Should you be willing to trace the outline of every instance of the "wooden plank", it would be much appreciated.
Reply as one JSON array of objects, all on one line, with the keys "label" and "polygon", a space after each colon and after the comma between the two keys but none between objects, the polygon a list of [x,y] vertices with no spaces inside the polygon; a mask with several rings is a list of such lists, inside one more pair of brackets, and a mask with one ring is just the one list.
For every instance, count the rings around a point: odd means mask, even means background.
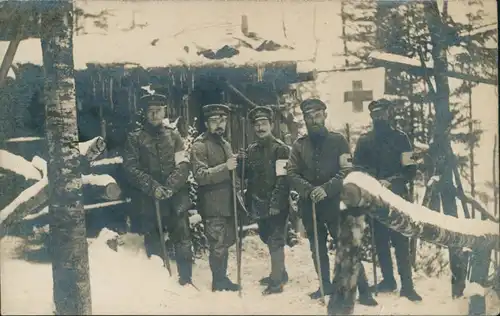
[{"label": "wooden plank", "polygon": [[0,67],[0,88],[4,87],[6,77],[14,59],[16,53],[19,45],[22,39],[18,36],[17,38],[9,42],[9,45],[5,54],[3,58],[2,63]]}]

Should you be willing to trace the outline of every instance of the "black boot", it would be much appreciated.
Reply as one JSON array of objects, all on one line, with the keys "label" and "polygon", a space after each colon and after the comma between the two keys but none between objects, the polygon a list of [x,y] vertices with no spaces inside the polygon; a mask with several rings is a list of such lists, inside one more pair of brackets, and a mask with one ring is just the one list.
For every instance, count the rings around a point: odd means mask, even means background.
[{"label": "black boot", "polygon": [[401,297],[405,297],[409,300],[414,302],[421,301],[422,301],[422,297],[416,292],[413,286],[403,286],[400,291],[400,295]]},{"label": "black boot", "polygon": [[[260,285],[266,286],[269,285],[271,279],[270,275],[259,280]],[[285,270],[283,274],[283,276],[281,280],[281,283],[284,284],[288,283],[289,279],[289,277],[287,271]]]},{"label": "black boot", "polygon": [[381,282],[376,285],[376,288],[377,292],[384,293],[388,293],[393,292],[397,289],[397,285],[395,280],[389,280],[383,279]]},{"label": "black boot", "polygon": [[177,263],[178,277],[179,277],[178,281],[181,286],[183,286],[187,284],[192,284],[192,262],[187,260],[179,259],[177,259]]},{"label": "black boot", "polygon": [[361,293],[360,291],[359,295],[359,299],[358,297],[359,302],[361,305],[370,306],[377,306],[378,304],[378,303],[374,298],[370,292],[365,292]]},{"label": "black boot", "polygon": [[[333,288],[332,284],[328,282],[323,284],[324,295],[327,296],[332,294],[333,292]],[[309,294],[309,297],[312,299],[320,299],[321,297],[321,290],[319,287],[317,290]]]},{"label": "black boot", "polygon": [[240,287],[236,284],[231,281],[227,276],[227,268],[228,254],[227,254],[221,258],[213,259],[214,266],[219,263],[217,267],[215,267],[216,271],[215,275],[212,269],[213,274],[212,289],[213,292],[218,291],[239,291]]},{"label": "black boot", "polygon": [[263,295],[267,295],[281,293],[283,292],[283,283],[279,282],[277,283],[271,282],[264,290],[262,293]]},{"label": "black boot", "polygon": [[[283,292],[283,288],[284,284],[283,280],[286,273],[285,266],[285,260],[284,247],[270,247],[269,252],[270,250],[271,264],[271,272],[268,287],[264,290],[262,294],[266,295]],[[288,275],[285,276],[288,278]]]}]

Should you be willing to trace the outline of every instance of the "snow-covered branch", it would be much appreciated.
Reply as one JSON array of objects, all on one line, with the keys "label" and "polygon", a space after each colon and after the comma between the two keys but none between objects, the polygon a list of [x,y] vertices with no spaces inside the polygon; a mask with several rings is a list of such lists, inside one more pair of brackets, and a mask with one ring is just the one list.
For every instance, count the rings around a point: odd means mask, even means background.
[{"label": "snow-covered branch", "polygon": [[401,233],[406,236],[415,236],[429,242],[449,247],[467,247],[473,249],[500,249],[498,225],[491,221],[476,221],[465,219],[461,219],[439,213],[417,204],[410,203],[382,186],[376,179],[362,172],[351,172],[344,180],[344,192],[342,198],[344,203],[349,206],[367,207],[369,215],[373,216],[392,229]]}]

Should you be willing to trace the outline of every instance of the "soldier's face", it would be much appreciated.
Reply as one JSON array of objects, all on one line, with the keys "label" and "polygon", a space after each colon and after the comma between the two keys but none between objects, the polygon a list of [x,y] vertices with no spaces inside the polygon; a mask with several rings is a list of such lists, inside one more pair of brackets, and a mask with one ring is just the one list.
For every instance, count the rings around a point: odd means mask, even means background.
[{"label": "soldier's face", "polygon": [[165,117],[166,113],[165,107],[163,106],[149,106],[147,110],[147,119],[149,123],[150,124],[156,127],[161,125],[162,121]]},{"label": "soldier's face", "polygon": [[271,135],[273,127],[272,123],[267,119],[262,119],[255,121],[253,125],[256,136],[261,139],[268,137]]},{"label": "soldier's face", "polygon": [[373,121],[373,127],[376,129],[382,129],[386,128],[389,124],[389,112],[386,110],[378,110],[370,113],[370,115]]},{"label": "soldier's face", "polygon": [[223,135],[226,129],[227,123],[227,116],[223,115],[219,116],[213,116],[208,118],[205,124],[209,133],[214,134],[221,136]]},{"label": "soldier's face", "polygon": [[327,115],[325,110],[318,110],[314,111],[308,112],[304,114],[304,118],[307,130],[310,132],[316,132],[324,128]]}]

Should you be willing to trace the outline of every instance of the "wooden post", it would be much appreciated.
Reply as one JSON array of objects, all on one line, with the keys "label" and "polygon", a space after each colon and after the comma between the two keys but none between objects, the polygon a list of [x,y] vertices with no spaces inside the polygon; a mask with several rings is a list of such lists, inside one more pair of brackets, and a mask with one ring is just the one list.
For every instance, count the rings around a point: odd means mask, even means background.
[{"label": "wooden post", "polygon": [[53,299],[57,315],[91,315],[91,301],[88,252],[82,191],[82,176],[78,146],[77,113],[75,98],[75,90],[73,48],[73,3],[66,0],[58,2],[59,6],[53,6],[43,12],[42,21],[41,40],[45,77],[46,129],[49,160],[48,165],[49,193],[49,212],[51,217],[50,230],[50,252],[52,259],[53,287]]},{"label": "wooden post", "polygon": [[2,63],[0,67],[0,88],[3,86],[9,70],[11,66],[15,56],[15,54],[21,41],[22,32],[22,28],[20,28],[19,33],[18,33],[16,38],[10,41],[6,52],[3,58]]}]

